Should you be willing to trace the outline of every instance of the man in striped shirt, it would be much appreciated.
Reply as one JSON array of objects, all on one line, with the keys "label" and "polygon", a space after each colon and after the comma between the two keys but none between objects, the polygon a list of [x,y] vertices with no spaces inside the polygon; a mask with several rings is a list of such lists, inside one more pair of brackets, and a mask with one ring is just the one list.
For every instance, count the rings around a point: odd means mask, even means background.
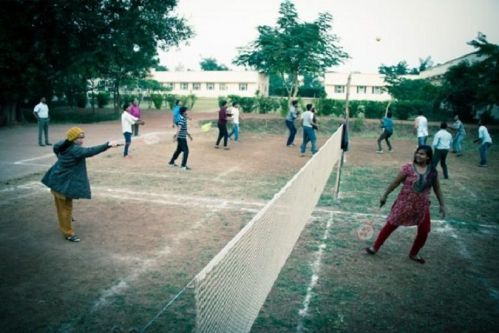
[{"label": "man in striped shirt", "polygon": [[187,142],[187,136],[192,142],[192,137],[187,129],[187,108],[183,106],[180,108],[179,115],[177,125],[177,132],[175,136],[177,140],[177,147],[169,163],[169,167],[176,167],[175,160],[177,159],[181,152],[183,152],[183,156],[181,166],[182,170],[190,170],[190,167],[187,166],[187,161],[189,153],[189,150]]}]

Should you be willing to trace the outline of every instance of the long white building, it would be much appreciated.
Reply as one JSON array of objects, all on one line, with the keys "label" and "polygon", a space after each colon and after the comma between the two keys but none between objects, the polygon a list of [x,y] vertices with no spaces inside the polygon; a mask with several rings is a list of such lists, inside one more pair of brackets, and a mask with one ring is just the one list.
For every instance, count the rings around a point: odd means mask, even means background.
[{"label": "long white building", "polygon": [[220,96],[236,95],[250,97],[254,96],[258,93],[264,96],[268,96],[269,84],[268,77],[264,74],[254,71],[185,71],[181,72],[159,71],[151,71],[151,78],[159,82],[167,88],[171,89],[171,93],[177,95],[184,95],[193,94],[199,97],[209,97],[216,98]]},{"label": "long white building", "polygon": [[[384,80],[385,75],[379,74],[355,73],[351,73],[350,88],[349,96],[350,100],[388,101],[392,98],[386,89],[386,84]],[[324,78],[324,86],[328,98],[333,99],[345,99],[348,81],[349,73],[326,72]]]}]

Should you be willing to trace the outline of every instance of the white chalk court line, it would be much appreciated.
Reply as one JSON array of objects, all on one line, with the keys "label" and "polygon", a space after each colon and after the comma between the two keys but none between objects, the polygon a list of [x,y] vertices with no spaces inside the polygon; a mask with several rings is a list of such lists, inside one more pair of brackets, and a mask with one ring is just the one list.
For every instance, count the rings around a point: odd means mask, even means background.
[{"label": "white chalk court line", "polygon": [[45,159],[56,156],[52,153],[53,154],[48,154],[32,158],[28,159],[21,160],[13,162],[13,164],[17,165],[24,164],[24,163],[38,160]]},{"label": "white chalk court line", "polygon": [[303,302],[302,307],[299,311],[299,323],[297,327],[297,332],[300,333],[306,330],[303,324],[304,318],[308,316],[308,312],[309,306],[312,296],[312,292],[316,285],[319,278],[320,271],[323,253],[326,247],[326,242],[329,237],[329,231],[331,226],[333,222],[333,213],[330,213],[330,216],[328,220],[322,237],[322,241],[315,255],[315,260],[312,265],[312,273],[310,282],[307,288],[307,292]]}]

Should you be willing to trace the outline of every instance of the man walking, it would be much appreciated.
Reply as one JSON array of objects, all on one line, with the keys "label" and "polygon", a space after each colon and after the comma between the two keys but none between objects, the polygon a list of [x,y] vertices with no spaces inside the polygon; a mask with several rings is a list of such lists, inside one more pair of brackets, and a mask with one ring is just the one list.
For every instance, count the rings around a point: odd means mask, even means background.
[{"label": "man walking", "polygon": [[287,147],[293,147],[294,145],[294,141],[297,130],[294,124],[296,117],[297,119],[298,113],[297,108],[298,102],[297,100],[293,100],[289,108],[289,110],[286,119],[286,126],[288,127],[289,131],[289,135],[286,143]]},{"label": "man walking", "polygon": [[478,132],[478,138],[474,140],[475,143],[479,143],[480,144],[479,149],[480,157],[480,161],[479,166],[482,167],[487,167],[487,151],[492,144],[492,140],[487,128],[486,127],[483,120],[481,118],[478,123],[479,127]]},{"label": "man walking", "polygon": [[440,162],[443,171],[444,179],[448,179],[448,171],[446,161],[447,156],[450,149],[451,144],[452,140],[452,136],[447,130],[448,126],[446,122],[442,122],[440,126],[440,130],[436,133],[434,137],[432,146],[434,150],[434,154],[432,163],[435,170],[439,162]]},{"label": "man walking", "polygon": [[49,115],[49,109],[46,103],[45,97],[42,97],[39,104],[36,105],[33,112],[37,119],[38,125],[38,140],[39,146],[44,146],[42,139],[42,132],[44,133],[45,145],[51,145],[48,138]]}]

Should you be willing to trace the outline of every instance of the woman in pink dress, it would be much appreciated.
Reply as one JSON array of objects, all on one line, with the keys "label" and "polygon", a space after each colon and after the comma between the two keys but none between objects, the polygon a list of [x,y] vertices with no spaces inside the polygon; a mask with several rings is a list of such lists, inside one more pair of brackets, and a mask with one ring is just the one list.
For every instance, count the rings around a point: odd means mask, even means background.
[{"label": "woman in pink dress", "polygon": [[413,163],[408,163],[402,166],[399,173],[380,199],[380,208],[386,203],[387,196],[402,183],[402,188],[392,207],[391,211],[384,226],[381,230],[373,246],[369,247],[365,249],[368,254],[375,254],[380,248],[384,242],[398,226],[418,226],[417,235],[409,254],[410,259],[414,260],[422,264],[426,261],[418,255],[419,250],[423,247],[430,231],[430,214],[429,207],[430,203],[429,199],[431,187],[432,188],[440,204],[440,211],[443,219],[445,216],[445,207],[440,187],[437,171],[431,166],[431,162],[433,153],[431,147],[427,145],[423,145],[418,147],[414,155]]}]

